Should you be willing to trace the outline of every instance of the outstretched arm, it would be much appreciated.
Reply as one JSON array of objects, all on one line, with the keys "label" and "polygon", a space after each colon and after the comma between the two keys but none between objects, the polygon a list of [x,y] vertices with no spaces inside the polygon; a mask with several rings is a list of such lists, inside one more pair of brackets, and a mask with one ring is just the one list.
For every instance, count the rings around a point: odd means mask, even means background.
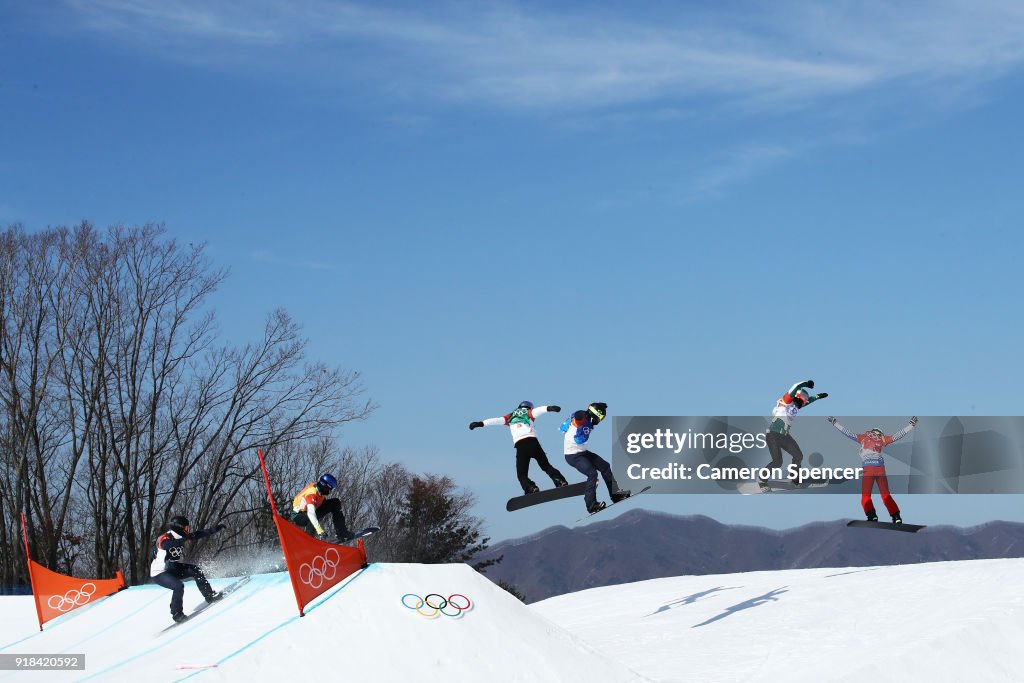
[{"label": "outstretched arm", "polygon": [[911,432],[915,428],[918,421],[918,418],[914,415],[905,427],[894,434],[890,437],[891,439],[890,443],[899,440]]},{"label": "outstretched arm", "polygon": [[840,423],[833,416],[829,416],[827,419],[834,427],[846,436],[852,440],[857,441],[857,435],[853,433]]},{"label": "outstretched arm", "polygon": [[787,392],[791,398],[795,398],[796,395],[800,390],[805,388],[812,389],[814,388],[814,381],[809,379],[797,383],[793,385],[789,391]]},{"label": "outstretched arm", "polygon": [[557,413],[561,411],[561,407],[556,405],[535,406],[531,411],[531,418],[535,420],[538,416],[548,413]]},{"label": "outstretched arm", "polygon": [[489,418],[482,421],[474,421],[469,424],[469,429],[471,430],[482,427],[489,426],[507,426],[510,415],[506,415],[502,417]]},{"label": "outstretched arm", "polygon": [[190,534],[189,540],[197,540],[214,534],[226,528],[226,525],[220,524],[215,527],[199,530]]}]

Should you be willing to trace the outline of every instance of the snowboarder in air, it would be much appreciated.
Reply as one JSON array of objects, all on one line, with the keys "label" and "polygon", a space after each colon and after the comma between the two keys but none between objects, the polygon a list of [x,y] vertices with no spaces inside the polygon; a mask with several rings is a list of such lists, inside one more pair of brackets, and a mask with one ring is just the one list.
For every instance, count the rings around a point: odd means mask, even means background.
[{"label": "snowboarder in air", "polygon": [[855,434],[838,422],[835,417],[829,416],[827,419],[835,428],[860,445],[859,455],[863,465],[862,490],[862,506],[868,521],[877,522],[878,518],[872,499],[873,486],[877,482],[884,505],[891,516],[893,524],[902,524],[900,510],[890,493],[882,452],[886,446],[904,437],[914,429],[919,419],[914,415],[904,428],[892,435],[885,435],[881,429],[875,428],[860,434]]},{"label": "snowboarder in air", "polygon": [[[812,394],[807,390],[814,388],[814,380],[805,380],[794,385],[778,400],[772,412],[772,419],[766,434],[766,443],[772,459],[768,466],[773,469],[781,468],[783,458],[782,453],[783,449],[791,455],[793,464],[799,468],[803,460],[803,454],[798,444],[790,433],[792,423],[799,410],[813,402],[827,397],[828,393]],[[761,489],[767,490],[768,486],[764,480],[760,480]]]},{"label": "snowboarder in air", "polygon": [[293,500],[291,522],[307,531],[313,530],[319,540],[326,540],[326,533],[321,522],[330,515],[336,536],[335,543],[345,543],[354,537],[347,527],[339,499],[327,497],[337,488],[338,482],[331,473],[324,473],[314,482],[309,484],[298,493]]},{"label": "snowboarder in air", "polygon": [[600,456],[588,450],[587,445],[591,432],[605,417],[607,409],[606,403],[591,403],[586,410],[577,410],[560,426],[560,430],[565,433],[564,442],[565,461],[587,477],[587,485],[584,499],[588,513],[595,513],[606,507],[605,502],[596,500],[598,472],[604,480],[613,504],[632,495],[629,490],[620,490],[611,470],[609,463]]},{"label": "snowboarder in air", "polygon": [[501,417],[490,418],[482,421],[470,422],[469,430],[487,426],[508,426],[511,432],[516,453],[516,468],[518,480],[525,494],[537,493],[540,489],[529,477],[528,471],[531,458],[536,460],[541,469],[551,478],[555,487],[568,486],[567,482],[560,472],[551,465],[537,438],[534,423],[537,418],[548,412],[558,413],[562,409],[556,405],[535,407],[531,401],[522,401],[514,411]]},{"label": "snowboarder in air", "polygon": [[209,603],[219,600],[224,596],[212,588],[204,574],[198,566],[184,562],[184,546],[187,541],[193,541],[209,536],[226,528],[223,524],[207,529],[191,532],[188,518],[178,515],[171,518],[168,529],[157,539],[151,565],[151,578],[153,582],[172,591],[170,607],[172,618],[175,622],[181,623],[188,618],[183,611],[184,579],[193,578],[204,599]]}]

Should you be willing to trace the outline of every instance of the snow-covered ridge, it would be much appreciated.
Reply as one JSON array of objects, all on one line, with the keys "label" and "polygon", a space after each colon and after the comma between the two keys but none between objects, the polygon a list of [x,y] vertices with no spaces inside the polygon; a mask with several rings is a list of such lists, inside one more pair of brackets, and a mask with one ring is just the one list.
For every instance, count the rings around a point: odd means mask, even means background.
[{"label": "snow-covered ridge", "polygon": [[[0,653],[86,653],[85,672],[0,672],[0,681],[258,681],[290,678],[309,671],[325,679],[457,681],[819,681],[1024,681],[1024,660],[1015,655],[1024,634],[1024,559],[948,562],[882,567],[828,568],[674,577],[592,589],[525,606],[465,565],[372,565],[309,606],[305,618],[297,617],[291,587],[285,574],[262,574],[193,621],[161,634],[168,621],[169,592],[153,585],[133,588],[73,612],[37,631],[31,597],[0,597]],[[465,594],[474,604],[461,618],[421,615],[401,605],[404,594]],[[199,593],[189,585],[185,607],[199,603]]]},{"label": "snow-covered ridge", "polygon": [[840,569],[825,568],[666,578],[592,589],[551,598],[531,606],[539,613],[582,637],[591,645],[653,679],[663,681],[838,681],[883,683],[889,681],[1024,681],[1024,660],[1017,653],[1024,636],[1024,559],[999,559]]}]

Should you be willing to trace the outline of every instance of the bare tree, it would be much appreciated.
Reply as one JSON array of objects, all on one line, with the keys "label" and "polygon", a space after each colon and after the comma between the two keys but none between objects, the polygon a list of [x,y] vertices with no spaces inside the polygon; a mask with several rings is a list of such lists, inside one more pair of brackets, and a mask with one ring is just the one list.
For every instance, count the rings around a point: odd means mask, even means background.
[{"label": "bare tree", "polygon": [[[60,353],[59,339],[64,322],[59,315],[69,307],[74,295],[70,286],[70,265],[62,246],[67,236],[67,231],[50,232],[37,239],[28,236],[17,225],[3,234],[0,273],[0,393],[4,416],[2,443],[4,468],[3,539],[18,538],[17,511],[24,509],[40,531],[35,550],[55,565],[57,558],[57,545],[71,501],[71,482],[62,476],[68,471],[68,462],[60,457],[67,430],[54,410],[56,392],[52,382],[54,366]],[[6,573],[14,566],[13,559],[4,563]],[[42,487],[38,482],[51,482]]]},{"label": "bare tree", "polygon": [[113,227],[102,233],[85,222],[73,229],[57,228],[30,235],[17,225],[0,234],[0,454],[4,467],[0,475],[0,579],[11,583],[22,575],[16,555],[17,511],[27,510],[32,518],[33,553],[52,566],[83,567],[106,574],[123,565],[131,581],[146,580],[151,541],[171,514],[188,514],[198,526],[214,520],[244,518],[257,509],[255,448],[263,447],[288,479],[307,463],[273,459],[293,451],[326,461],[339,426],[369,416],[374,406],[363,394],[359,374],[310,361],[299,325],[283,310],[270,312],[261,339],[239,348],[217,344],[217,328],[207,300],[228,274],[207,262],[201,245],[184,247],[167,238],[163,226]]},{"label": "bare tree", "polygon": [[224,522],[230,530],[200,543],[199,554],[276,552],[276,535],[255,450],[265,451],[277,509],[288,515],[294,495],[322,472],[333,472],[341,482],[337,494],[352,530],[375,523],[382,530],[367,541],[375,559],[395,561],[468,561],[486,545],[481,522],[470,513],[474,498],[447,477],[416,476],[400,464],[383,462],[375,448],[339,447],[338,432],[347,423],[369,417],[375,406],[364,394],[359,374],[310,360],[300,326],[283,309],[269,312],[261,337],[241,347],[221,344],[209,298],[228,274],[207,262],[202,245],[179,246],[159,225],[99,230],[84,222],[72,229],[55,227],[32,235],[15,225],[0,233],[0,496],[0,583],[11,584],[26,579],[17,513],[28,514],[33,557],[58,571],[108,575],[123,567],[130,582],[147,581],[152,543],[173,514],[186,514],[197,528]]}]

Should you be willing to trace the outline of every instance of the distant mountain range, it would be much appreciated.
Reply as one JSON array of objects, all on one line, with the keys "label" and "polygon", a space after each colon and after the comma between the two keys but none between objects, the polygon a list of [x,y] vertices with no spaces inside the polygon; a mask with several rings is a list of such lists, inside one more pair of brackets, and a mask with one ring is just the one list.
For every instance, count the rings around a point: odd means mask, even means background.
[{"label": "distant mountain range", "polygon": [[725,525],[705,516],[679,516],[636,509],[611,520],[575,529],[553,526],[529,537],[504,541],[492,546],[481,558],[503,555],[503,562],[486,570],[492,581],[504,580],[521,592],[529,603],[582,589],[663,577],[802,568],[889,565],[954,560],[1024,557],[1024,524],[998,521],[968,528],[935,526],[914,534],[845,527],[846,520],[814,523],[783,531],[758,527]]}]

